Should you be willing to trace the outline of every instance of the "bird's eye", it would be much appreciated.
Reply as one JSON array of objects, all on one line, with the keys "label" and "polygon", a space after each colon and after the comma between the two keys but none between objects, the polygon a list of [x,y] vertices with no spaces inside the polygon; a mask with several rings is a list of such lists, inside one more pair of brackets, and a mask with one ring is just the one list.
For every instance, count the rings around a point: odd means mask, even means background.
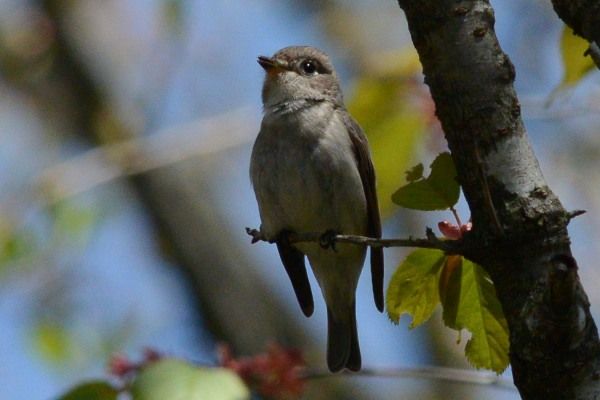
[{"label": "bird's eye", "polygon": [[302,61],[301,65],[300,65],[303,72],[308,75],[313,75],[317,73],[317,65],[315,61],[308,59],[310,60],[306,60]]}]

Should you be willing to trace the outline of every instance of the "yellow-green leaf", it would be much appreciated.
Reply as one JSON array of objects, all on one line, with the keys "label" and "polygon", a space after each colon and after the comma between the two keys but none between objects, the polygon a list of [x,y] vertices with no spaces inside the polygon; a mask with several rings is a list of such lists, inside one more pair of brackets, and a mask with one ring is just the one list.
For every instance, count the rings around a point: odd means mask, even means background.
[{"label": "yellow-green leaf", "polygon": [[489,276],[482,267],[463,258],[461,265],[454,265],[449,277],[445,286],[445,294],[441,299],[444,308],[443,315],[444,322],[448,327],[458,330],[467,329],[472,335],[466,346],[465,352],[468,360],[475,368],[485,368],[500,373],[509,365],[509,336],[508,327],[492,281]]},{"label": "yellow-green leaf", "polygon": [[429,319],[436,307],[440,303],[438,288],[440,272],[446,257],[442,251],[429,249],[417,249],[408,255],[393,275],[387,290],[386,303],[388,315],[393,322],[398,323],[402,314],[406,313],[412,316],[411,329],[420,325]]},{"label": "yellow-green leaf", "polygon": [[393,202],[403,207],[413,209],[429,211],[434,210],[445,210],[455,205],[459,198],[460,192],[460,187],[457,181],[457,173],[452,158],[449,153],[440,153],[431,165],[431,174],[426,178],[412,181],[399,189],[393,194],[392,198]]},{"label": "yellow-green leaf", "polygon": [[137,376],[132,386],[131,392],[134,400],[163,400],[167,399],[176,400],[245,400],[250,398],[249,390],[241,379],[231,370],[223,368],[199,368],[185,362],[173,359],[165,359],[148,366]]},{"label": "yellow-green leaf", "polygon": [[583,55],[589,47],[589,42],[583,38],[574,34],[571,28],[564,26],[561,38],[561,52],[564,70],[561,87],[572,85],[576,83],[588,72],[593,69],[595,65],[591,57]]}]

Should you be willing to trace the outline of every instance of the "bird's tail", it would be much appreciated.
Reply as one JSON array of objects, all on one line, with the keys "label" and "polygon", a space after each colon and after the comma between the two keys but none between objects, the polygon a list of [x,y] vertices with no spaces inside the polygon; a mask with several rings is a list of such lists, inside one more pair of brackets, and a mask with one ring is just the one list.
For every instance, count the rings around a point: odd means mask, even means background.
[{"label": "bird's tail", "polygon": [[334,315],[328,306],[327,312],[328,320],[327,364],[331,372],[337,372],[345,368],[355,372],[361,369],[361,357],[358,339],[355,308],[355,301],[353,300],[351,305],[343,315]]}]

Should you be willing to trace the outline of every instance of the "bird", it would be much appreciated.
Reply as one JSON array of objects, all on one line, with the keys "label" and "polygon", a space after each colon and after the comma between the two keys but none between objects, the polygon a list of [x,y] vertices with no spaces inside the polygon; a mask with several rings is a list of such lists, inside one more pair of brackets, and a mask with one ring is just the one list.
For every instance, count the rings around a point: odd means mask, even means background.
[{"label": "bird", "polygon": [[[327,337],[327,366],[332,373],[342,370],[358,371],[361,367],[361,356],[357,330],[355,292],[366,255],[367,247],[332,240],[335,234],[363,235],[381,238],[381,222],[377,198],[375,173],[366,136],[359,125],[346,109],[338,76],[328,55],[314,46],[289,46],[278,51],[271,57],[259,56],[257,60],[266,73],[262,90],[263,120],[252,150],[250,165],[250,177],[258,205],[261,220],[260,234],[275,244],[303,313],[308,317],[313,313],[314,303],[305,262],[307,257],[327,305],[328,332]],[[372,285],[376,309],[383,312],[383,252],[381,247],[371,247],[370,254]],[[290,243],[290,234],[304,232],[323,232],[322,241]]]}]

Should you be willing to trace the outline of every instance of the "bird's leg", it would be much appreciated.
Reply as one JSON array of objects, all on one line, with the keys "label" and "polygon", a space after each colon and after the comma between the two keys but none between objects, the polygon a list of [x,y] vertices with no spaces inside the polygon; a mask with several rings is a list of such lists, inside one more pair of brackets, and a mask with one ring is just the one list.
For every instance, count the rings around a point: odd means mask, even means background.
[{"label": "bird's leg", "polygon": [[278,242],[279,243],[283,243],[289,246],[291,245],[290,240],[290,235],[293,234],[293,231],[286,229],[284,229],[278,233],[274,240],[270,241],[270,243],[274,243]]},{"label": "bird's leg", "polygon": [[335,239],[338,233],[331,229],[323,233],[319,239],[319,244],[323,249],[327,249],[330,248],[334,251],[337,252],[335,245]]}]

